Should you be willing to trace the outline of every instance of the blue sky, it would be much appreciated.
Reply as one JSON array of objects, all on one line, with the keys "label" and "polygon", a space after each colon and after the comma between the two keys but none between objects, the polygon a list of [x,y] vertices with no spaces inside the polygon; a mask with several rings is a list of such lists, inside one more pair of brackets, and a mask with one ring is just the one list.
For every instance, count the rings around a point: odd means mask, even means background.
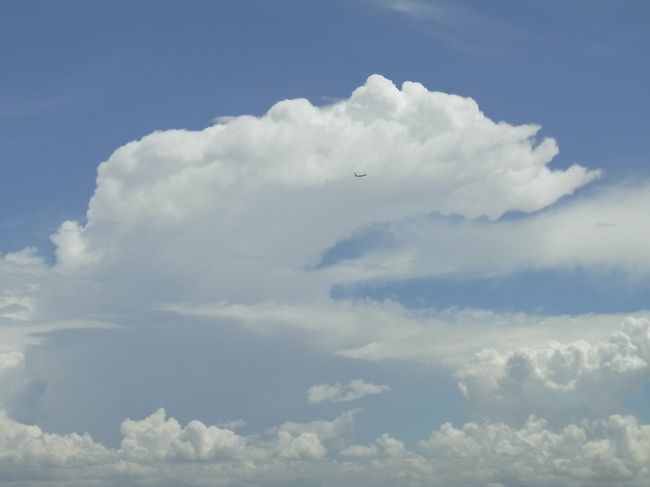
[{"label": "blue sky", "polygon": [[571,2],[399,0],[121,1],[5,1],[0,8],[0,318],[0,483],[83,485],[277,485],[547,486],[598,485],[603,477],[630,487],[647,485],[650,439],[648,420],[650,365],[650,253],[646,248],[650,210],[649,91],[650,6],[644,2],[578,1]]}]

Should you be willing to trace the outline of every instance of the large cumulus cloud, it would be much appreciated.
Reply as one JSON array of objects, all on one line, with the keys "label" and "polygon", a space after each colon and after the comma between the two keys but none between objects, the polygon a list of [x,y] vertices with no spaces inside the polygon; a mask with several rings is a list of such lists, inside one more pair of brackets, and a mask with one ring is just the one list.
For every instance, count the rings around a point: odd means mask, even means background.
[{"label": "large cumulus cloud", "polygon": [[513,428],[503,423],[468,423],[459,429],[447,423],[421,443],[422,447],[435,457],[446,474],[454,478],[455,485],[464,485],[483,479],[505,486],[534,485],[544,486],[593,485],[642,485],[650,479],[649,461],[650,429],[649,425],[642,425],[632,416],[614,415],[602,420],[585,421],[556,430],[549,429],[544,421],[532,417],[520,428]]},{"label": "large cumulus cloud", "polygon": [[[173,130],[157,132],[119,148],[99,167],[96,188],[84,221],[67,221],[53,234],[57,261],[50,267],[31,248],[0,259],[0,330],[6,352],[0,356],[0,402],[11,413],[0,416],[0,463],[5,480],[61,479],[68,484],[128,485],[149,482],[172,485],[301,485],[307,479],[326,479],[335,485],[456,485],[491,482],[495,485],[543,485],[546,477],[558,485],[596,485],[601,476],[638,486],[647,484],[648,427],[629,415],[607,416],[620,408],[620,397],[646,380],[648,356],[647,328],[634,325],[607,339],[617,320],[610,316],[544,317],[474,310],[410,310],[394,302],[333,301],[327,296],[331,285],[342,280],[507,272],[522,267],[570,265],[624,264],[627,270],[648,260],[643,245],[631,237],[646,217],[647,196],[637,189],[627,200],[615,192],[514,221],[500,218],[507,212],[537,213],[600,175],[579,165],[557,170],[548,167],[558,150],[554,139],[536,140],[539,127],[490,121],[471,99],[427,90],[421,84],[406,82],[400,89],[381,76],[372,76],[347,99],[321,108],[301,99],[281,101],[261,117],[233,116],[201,131]],[[455,372],[477,420],[460,427],[444,425],[416,448],[386,433],[370,444],[354,444],[351,438],[356,410],[330,420],[285,424],[246,436],[227,428],[195,421],[183,425],[160,409],[147,418],[122,422],[120,447],[110,448],[85,435],[52,435],[16,419],[18,390],[29,381],[22,352],[29,333],[64,326],[95,325],[105,318],[131,326],[140,321],[150,323],[161,316],[175,323],[188,316],[213,322],[224,317],[270,333],[280,327],[315,338],[321,347],[348,359],[435,362]],[[392,235],[388,246],[334,265],[321,265],[323,253],[340,241],[379,227]],[[312,402],[352,400],[388,387],[359,383],[316,386]],[[625,230],[624,239],[612,235],[611,227]],[[367,172],[368,178],[354,179],[353,171]],[[453,217],[438,220],[432,212]],[[549,337],[562,342],[548,346]],[[574,244],[583,237],[590,245]]]},{"label": "large cumulus cloud", "polygon": [[[381,76],[373,75],[346,100],[319,108],[304,99],[282,100],[261,117],[236,116],[200,131],[173,130],[157,132],[119,148],[99,168],[95,193],[89,205],[86,222],[64,222],[54,236],[58,270],[69,274],[92,275],[111,281],[122,277],[122,287],[138,286],[140,299],[205,298],[245,301],[260,300],[273,288],[276,297],[322,293],[328,284],[313,275],[305,276],[304,268],[315,265],[325,249],[364,225],[432,212],[494,219],[511,210],[533,212],[551,204],[597,177],[599,173],[576,165],[564,170],[551,170],[548,165],[559,149],[553,139],[536,140],[537,125],[514,126],[487,118],[472,99],[428,90],[418,83],[405,82],[401,89]],[[370,174],[362,180],[353,177],[354,170]]]},{"label": "large cumulus cloud", "polygon": [[620,330],[605,339],[593,341],[582,340],[566,343],[541,344],[504,352],[489,349],[483,350],[457,372],[460,386],[475,414],[482,416],[516,423],[525,420],[528,415],[533,414],[558,422],[566,423],[588,417],[599,417],[622,409],[621,401],[628,394],[638,392],[650,379],[650,320],[629,318],[622,326]]}]

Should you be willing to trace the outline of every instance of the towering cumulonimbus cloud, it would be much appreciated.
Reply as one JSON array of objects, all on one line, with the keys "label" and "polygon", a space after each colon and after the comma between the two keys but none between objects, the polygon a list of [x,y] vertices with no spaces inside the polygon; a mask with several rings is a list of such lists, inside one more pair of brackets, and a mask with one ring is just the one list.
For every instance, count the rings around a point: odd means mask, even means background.
[{"label": "towering cumulonimbus cloud", "polygon": [[[63,273],[102,276],[130,275],[140,291],[162,300],[170,296],[253,301],[268,297],[263,294],[273,284],[277,297],[321,293],[327,286],[327,278],[305,277],[305,269],[318,263],[322,251],[364,225],[434,212],[495,219],[508,211],[533,212],[547,206],[598,177],[600,172],[575,165],[563,170],[547,167],[558,151],[554,139],[535,140],[539,126],[496,123],[483,114],[473,99],[428,90],[419,83],[405,82],[400,89],[380,75],[373,75],[347,99],[318,108],[305,99],[282,100],[261,117],[246,116],[230,117],[201,131],[175,130],[160,131],[120,147],[99,167],[96,190],[88,207],[86,222],[65,221],[51,239],[56,244],[57,269]],[[355,170],[369,174],[367,178],[353,178]],[[222,275],[233,276],[224,287]]]},{"label": "towering cumulonimbus cloud", "polygon": [[[31,248],[0,258],[0,322],[3,339],[15,331],[20,337],[0,354],[0,441],[0,481],[60,480],[63,485],[138,485],[147,482],[162,485],[293,485],[309,479],[340,485],[519,485],[598,486],[605,478],[637,487],[648,485],[649,426],[622,412],[621,397],[647,382],[650,344],[647,319],[632,319],[612,336],[611,316],[545,316],[460,309],[410,309],[394,301],[335,300],[328,294],[333,283],[437,275],[492,275],[529,267],[609,264],[648,269],[644,243],[630,239],[647,217],[648,192],[620,190],[517,219],[500,218],[508,211],[535,213],[597,178],[601,172],[575,165],[562,170],[549,167],[558,150],[554,139],[536,140],[539,127],[491,121],[472,99],[428,90],[418,83],[406,82],[400,87],[374,74],[348,98],[320,108],[303,99],[281,101],[261,116],[224,117],[205,130],[162,130],[120,147],[99,167],[97,185],[84,221],[65,221],[52,237],[57,259],[51,266]],[[458,427],[446,422],[418,443],[382,428],[376,440],[355,445],[352,435],[360,407],[327,420],[304,416],[352,401],[382,402],[365,398],[399,388],[393,381],[322,384],[310,377],[299,386],[298,398],[314,404],[298,423],[282,417],[280,426],[245,432],[196,420],[182,424],[161,408],[145,418],[123,420],[120,443],[108,447],[86,434],[50,434],[17,415],[43,391],[29,374],[22,348],[30,331],[41,331],[39,323],[58,327],[105,318],[129,327],[142,323],[154,329],[162,315],[166,324],[239,322],[251,330],[293,338],[279,347],[316,346],[331,359],[394,367],[417,362],[457,380],[473,419]],[[387,228],[389,244],[324,264],[324,254],[344,239]],[[252,381],[285,381],[277,371],[258,368]],[[230,360],[214,354],[206,364],[215,368]]]}]

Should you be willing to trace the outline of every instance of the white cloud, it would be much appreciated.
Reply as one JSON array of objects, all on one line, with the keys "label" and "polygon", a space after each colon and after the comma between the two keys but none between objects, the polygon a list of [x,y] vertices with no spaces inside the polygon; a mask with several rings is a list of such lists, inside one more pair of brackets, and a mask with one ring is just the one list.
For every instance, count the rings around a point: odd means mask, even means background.
[{"label": "white cloud", "polygon": [[[604,338],[613,332],[628,315],[575,315],[540,316],[523,313],[500,313],[483,310],[450,309],[446,310],[426,309],[422,310],[408,309],[395,302],[355,301],[323,301],[301,305],[291,305],[268,302],[251,305],[218,304],[210,305],[168,305],[164,309],[186,315],[203,318],[208,321],[225,318],[235,319],[252,330],[267,333],[275,329],[289,329],[316,342],[322,348],[346,357],[368,361],[389,360],[412,360],[443,364],[456,369],[483,348],[493,348],[505,353],[532,344],[542,344],[552,341],[567,342],[581,339],[596,340]],[[647,313],[636,313],[639,318],[647,317]]]},{"label": "white cloud", "polygon": [[276,450],[279,457],[284,459],[293,460],[305,459],[310,460],[315,460],[324,458],[327,452],[325,448],[321,443],[317,435],[313,433],[301,433],[297,436],[293,436],[287,431],[281,430],[278,434],[278,440],[276,446]]},{"label": "white cloud", "polygon": [[271,433],[275,432],[280,433],[284,432],[294,436],[299,436],[306,433],[313,434],[321,441],[330,441],[347,435],[352,432],[355,422],[355,416],[361,412],[361,409],[353,409],[342,414],[333,420],[329,421],[319,420],[306,423],[287,422],[276,428],[270,430]]},{"label": "white cloud", "polygon": [[633,186],[616,186],[603,189],[588,196],[528,217],[490,222],[479,220],[458,220],[430,217],[408,219],[383,228],[390,236],[391,246],[377,249],[370,249],[359,258],[343,261],[325,271],[332,281],[346,281],[351,282],[374,279],[403,279],[433,276],[453,276],[476,277],[501,275],[528,269],[560,269],[583,268],[595,273],[622,270],[632,281],[650,275],[650,255],[644,243],[649,239],[647,216],[650,207],[650,184],[646,182]]},{"label": "white cloud", "polygon": [[243,457],[247,452],[247,445],[244,439],[231,431],[215,426],[208,426],[198,421],[193,421],[183,427],[173,418],[167,418],[164,410],[160,409],[150,416],[140,421],[126,420],[122,423],[121,430],[123,437],[121,445],[121,451],[128,459],[183,460],[196,461]]},{"label": "white cloud", "polygon": [[24,353],[17,351],[11,352],[0,352],[0,411],[4,410],[21,419],[29,419],[38,412],[39,403],[38,402],[44,390],[44,384],[31,374],[25,367],[25,358]]},{"label": "white cloud", "polygon": [[551,428],[542,420],[531,416],[519,429],[500,422],[469,422],[458,428],[446,423],[419,443],[419,449],[409,449],[404,442],[385,433],[371,444],[346,446],[336,453],[327,451],[316,433],[304,431],[296,434],[279,428],[276,440],[270,441],[253,436],[245,438],[195,420],[182,427],[161,410],[141,421],[125,421],[122,429],[124,436],[121,448],[112,449],[95,442],[88,434],[57,435],[45,433],[37,427],[24,425],[0,414],[0,481],[12,480],[23,485],[46,485],[57,480],[63,485],[132,486],[141,484],[203,486],[267,485],[276,486],[304,483],[306,479],[316,484],[330,483],[344,486],[373,485],[386,486],[399,485],[453,487],[467,485],[521,485],[540,486],[555,485],[559,487],[613,485],[645,486],[650,479],[650,425],[640,424],[634,416],[614,415],[604,419],[584,421],[561,428]]},{"label": "white cloud", "polygon": [[110,450],[99,444],[95,443],[88,434],[81,435],[74,433],[67,435],[59,435],[44,433],[40,428],[19,423],[9,418],[4,411],[0,411],[0,480],[27,480],[31,478],[52,479],[57,478],[56,469],[65,467],[71,471],[78,469],[82,472],[86,467],[115,461],[114,456]]},{"label": "white cloud", "polygon": [[640,486],[650,481],[650,426],[641,424],[632,416],[613,415],[607,419],[568,425],[558,431],[548,430],[545,421],[531,417],[519,430],[502,423],[468,423],[458,429],[447,423],[420,444],[438,464],[440,468],[439,474],[452,477],[455,485],[464,485],[478,480],[502,482],[507,485],[552,485],[565,486],[574,485],[591,486],[607,484]]},{"label": "white cloud", "polygon": [[[647,351],[643,336],[629,330],[606,340],[622,316],[535,316],[474,310],[408,310],[394,302],[337,302],[326,298],[331,284],[344,280],[450,274],[491,275],[524,268],[609,265],[645,272],[650,269],[643,231],[650,202],[644,189],[619,189],[515,221],[497,220],[506,211],[536,212],[597,178],[599,173],[576,165],[562,171],[548,168],[558,149],[552,138],[536,142],[537,126],[496,123],[483,115],[474,100],[428,90],[416,83],[405,83],[400,90],[383,77],[373,76],[347,99],[319,108],[302,99],[279,102],[262,117],[234,116],[201,131],[159,131],[120,148],[101,166],[85,223],[65,221],[52,238],[56,248],[56,265],[50,268],[30,249],[0,258],[0,343],[5,350],[22,350],[36,331],[111,321],[130,323],[133,316],[151,318],[150,308],[206,318],[235,318],[256,331],[289,328],[341,356],[365,360],[414,360],[440,363],[453,370],[475,357],[458,375],[474,410],[497,418],[494,407],[521,417],[532,412],[550,417],[550,426],[533,419],[518,430],[504,422],[469,423],[459,430],[447,425],[424,443],[428,457],[410,451],[406,443],[387,434],[369,445],[349,445],[356,410],[329,421],[288,422],[258,436],[243,436],[228,428],[192,421],[184,426],[161,410],[142,420],[124,420],[120,448],[107,448],[86,435],[51,435],[3,415],[0,420],[0,478],[125,485],[143,482],[177,485],[281,485],[322,478],[338,485],[453,485],[462,482],[542,485],[545,474],[560,486],[597,484],[605,466],[612,480],[629,479],[630,485],[644,485],[649,477],[640,452],[647,443],[647,427],[626,416],[573,424],[559,431],[554,417],[572,415],[587,400],[602,402],[599,414],[618,408],[621,394],[636,386],[647,371]],[[379,222],[395,235],[395,248],[370,252],[357,259],[319,270],[315,269],[324,251],[336,243]],[[21,353],[0,356],[0,401],[15,415],[14,385],[28,378]],[[349,401],[388,387],[353,380],[350,384],[317,385],[308,392],[309,401]],[[514,464],[490,443],[496,438],[507,452],[521,448],[518,437],[537,442],[534,451]],[[587,450],[565,452],[575,435],[584,437]],[[456,221],[431,219],[431,212],[462,216]],[[502,392],[518,398],[521,407],[499,400]],[[369,173],[362,181],[351,176],[355,170]],[[553,465],[540,464],[538,458],[552,458]],[[539,345],[555,339],[564,345]],[[544,394],[556,401],[534,400]],[[485,346],[494,351],[475,356]],[[512,352],[528,344],[526,352]]]},{"label": "white cloud", "polygon": [[340,383],[332,385],[326,384],[320,384],[310,387],[307,392],[307,397],[309,402],[315,404],[326,401],[337,402],[346,402],[355,400],[370,395],[380,394],[389,391],[390,387],[386,385],[378,385],[364,382],[362,379],[354,379],[345,385]]},{"label": "white cloud", "polygon": [[339,453],[343,456],[356,457],[371,457],[376,455],[378,451],[375,445],[371,444],[372,445],[353,445],[344,449]]},{"label": "white cloud", "polygon": [[[86,223],[64,222],[53,236],[58,261],[52,270],[31,250],[5,256],[0,264],[11,271],[0,277],[0,316],[13,325],[0,332],[8,349],[21,349],[35,331],[85,324],[102,325],[105,321],[128,322],[124,317],[163,302],[254,304],[258,322],[281,310],[316,323],[313,327],[325,334],[323,320],[306,307],[354,327],[348,330],[336,323],[327,325],[333,336],[325,339],[325,345],[335,344],[343,355],[364,358],[431,356],[436,348],[433,333],[412,325],[412,316],[389,305],[372,307],[333,303],[325,298],[332,283],[369,278],[403,278],[444,273],[503,272],[527,265],[540,266],[529,254],[541,254],[540,261],[594,264],[629,260],[631,266],[646,254],[632,237],[615,252],[613,236],[600,244],[600,254],[575,246],[560,257],[545,257],[546,249],[565,248],[561,231],[545,237],[559,221],[535,215],[526,227],[499,221],[463,221],[455,226],[427,226],[419,217],[432,211],[495,218],[509,210],[530,212],[546,207],[599,175],[577,165],[565,170],[552,170],[547,166],[558,150],[554,140],[535,141],[538,126],[496,123],[484,116],[473,99],[432,91],[409,81],[399,89],[387,79],[374,75],[347,99],[319,108],[302,99],[279,102],[261,117],[238,116],[200,131],[173,130],[157,132],[119,148],[98,169],[97,188],[88,208]],[[325,250],[339,241],[379,221],[396,232],[397,251],[369,254],[328,269],[313,270]],[[584,210],[593,221],[609,221],[622,228],[621,214],[639,202],[634,198],[616,207],[613,196]],[[389,322],[396,319],[415,333],[409,337]],[[359,320],[362,315],[381,324],[376,331]],[[351,176],[356,169],[370,174],[361,181]],[[222,307],[221,314],[243,313],[242,309]],[[539,251],[523,236],[534,233]],[[566,218],[566,228],[577,228],[574,217]],[[462,321],[487,321],[464,314]],[[592,231],[609,231],[589,224]]]},{"label": "white cloud", "polygon": [[[123,305],[136,292],[139,303],[174,299],[253,301],[267,298],[269,288],[277,298],[325,294],[329,285],[327,276],[305,269],[317,263],[323,250],[365,225],[435,212],[493,219],[512,209],[530,213],[545,207],[598,177],[599,173],[575,165],[563,171],[547,167],[558,151],[554,139],[534,140],[539,126],[495,123],[483,114],[473,99],[428,90],[418,83],[405,82],[400,89],[382,76],[373,75],[346,100],[319,108],[302,99],[278,102],[262,117],[238,116],[200,131],[173,130],[157,132],[117,149],[98,169],[97,187],[88,208],[86,225],[65,221],[52,239],[56,246],[57,270],[68,275],[85,276],[110,288],[103,290]],[[369,173],[362,181],[353,177],[354,170]]]},{"label": "white cloud", "polygon": [[381,447],[385,454],[390,457],[405,457],[408,453],[405,444],[401,441],[394,438],[387,434],[382,434],[376,441],[377,445]]},{"label": "white cloud", "polygon": [[33,317],[37,294],[43,284],[42,280],[47,271],[46,267],[34,248],[28,247],[21,251],[0,255],[0,324],[16,323],[28,321]]},{"label": "white cloud", "polygon": [[44,485],[55,480],[61,481],[64,485],[72,485],[81,480],[94,485],[137,485],[139,481],[156,482],[160,485],[183,478],[183,485],[239,485],[240,481],[260,483],[270,474],[271,485],[282,484],[273,479],[297,478],[304,473],[303,463],[324,460],[327,454],[320,435],[331,440],[349,426],[355,412],[347,413],[332,421],[318,421],[306,424],[288,423],[271,432],[276,438],[253,437],[245,438],[231,431],[194,420],[182,427],[176,419],[167,417],[162,408],[142,420],[125,420],[121,425],[122,440],[119,449],[108,448],[96,442],[87,434],[60,435],[44,433],[40,428],[19,423],[0,411],[0,480],[32,481],[34,485]]},{"label": "white cloud", "polygon": [[479,416],[493,418],[508,422],[524,421],[531,413],[556,422],[569,422],[588,417],[597,417],[621,410],[621,401],[626,394],[637,392],[650,380],[650,320],[629,318],[620,330],[606,339],[591,342],[584,340],[567,343],[555,343],[535,345],[504,353],[492,349],[482,350],[456,373],[462,391],[468,400],[470,408]]}]

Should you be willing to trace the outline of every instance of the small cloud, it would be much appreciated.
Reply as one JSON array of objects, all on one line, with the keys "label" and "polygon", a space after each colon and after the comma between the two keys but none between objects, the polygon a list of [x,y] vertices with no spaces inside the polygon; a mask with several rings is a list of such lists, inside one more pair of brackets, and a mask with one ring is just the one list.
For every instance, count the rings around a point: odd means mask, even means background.
[{"label": "small cloud", "polygon": [[327,401],[334,402],[347,402],[355,400],[365,396],[379,394],[389,391],[390,387],[386,385],[378,385],[364,382],[362,379],[355,379],[346,384],[337,383],[333,385],[323,384],[315,385],[309,388],[307,392],[308,403],[316,404]]}]

